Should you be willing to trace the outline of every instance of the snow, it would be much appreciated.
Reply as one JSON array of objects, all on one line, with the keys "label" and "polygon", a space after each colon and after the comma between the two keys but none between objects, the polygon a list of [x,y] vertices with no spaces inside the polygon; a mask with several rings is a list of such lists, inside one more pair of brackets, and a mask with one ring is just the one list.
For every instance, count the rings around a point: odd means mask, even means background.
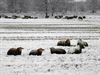
[{"label": "snow", "polygon": [[[100,32],[100,20],[98,15],[95,20],[94,16],[86,16],[88,17],[92,17],[92,19],[88,18],[88,19],[82,21],[76,20],[67,20],[59,19],[61,20],[53,19],[36,19],[26,20],[18,19],[16,20],[0,19],[0,75],[43,75],[100,75]],[[65,49],[67,51],[73,48],[74,47],[60,47],[56,46],[57,42],[60,40],[64,40],[67,38],[71,38],[71,43],[72,45],[76,45],[78,38],[82,38],[84,40],[88,42],[89,46],[82,50],[82,53],[77,55],[77,54],[64,54],[59,55],[55,54],[50,54],[50,47],[61,48]],[[24,48],[24,49],[21,56],[7,56],[6,54],[9,48],[15,47],[20,47],[20,46]],[[45,50],[42,55],[43,56],[30,56],[28,55],[31,50],[37,49],[40,48],[44,48]],[[53,30],[53,26],[55,27]],[[37,29],[35,28],[33,27],[37,27]]]}]

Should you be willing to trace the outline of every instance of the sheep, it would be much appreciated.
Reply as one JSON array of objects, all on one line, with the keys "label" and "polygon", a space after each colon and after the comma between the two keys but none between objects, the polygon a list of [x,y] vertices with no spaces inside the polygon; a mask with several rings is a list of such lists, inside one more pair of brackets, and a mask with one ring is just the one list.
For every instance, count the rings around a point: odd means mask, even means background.
[{"label": "sheep", "polygon": [[83,48],[88,47],[88,43],[84,41],[81,40],[83,39],[79,39],[77,43],[77,45],[83,46],[81,47]]},{"label": "sheep", "polygon": [[78,54],[82,53],[82,48],[83,50],[82,46],[78,45],[77,46],[73,48],[68,51],[68,54]]},{"label": "sheep", "polygon": [[83,43],[82,39],[79,39],[77,43],[78,46],[79,44],[82,48],[86,48],[85,47]]},{"label": "sheep", "polygon": [[64,19],[73,19],[75,17],[73,16],[65,16]]},{"label": "sheep", "polygon": [[83,16],[83,19],[87,18],[85,17],[87,16]]},{"label": "sheep", "polygon": [[38,48],[40,49],[30,51],[29,55],[35,55],[39,56],[43,54],[41,53],[45,50],[41,48]]},{"label": "sheep", "polygon": [[33,17],[25,15],[23,15],[25,16],[21,18],[23,19],[33,19]]},{"label": "sheep", "polygon": [[70,39],[65,40],[67,41],[58,41],[57,46],[71,46]]},{"label": "sheep", "polygon": [[65,50],[60,48],[55,48],[54,47],[50,48],[51,55],[52,54],[66,54],[66,51]]},{"label": "sheep", "polygon": [[79,16],[78,18],[79,20],[83,20],[83,17]]},{"label": "sheep", "polygon": [[48,14],[47,16],[46,14],[45,18],[49,18]]},{"label": "sheep", "polygon": [[18,55],[21,55],[22,51],[22,49],[25,49],[21,47],[17,47],[19,48],[10,48],[7,53],[7,55],[16,55],[14,56]]},{"label": "sheep", "polygon": [[73,18],[77,18],[79,16],[74,15]]},{"label": "sheep", "polygon": [[56,19],[60,19],[60,17],[59,16],[55,16]]}]

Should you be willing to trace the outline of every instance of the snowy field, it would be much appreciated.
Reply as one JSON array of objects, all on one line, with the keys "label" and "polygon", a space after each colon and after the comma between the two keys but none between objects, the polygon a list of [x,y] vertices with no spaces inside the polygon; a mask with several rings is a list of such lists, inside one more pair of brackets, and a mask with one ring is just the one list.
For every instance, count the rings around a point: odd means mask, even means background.
[{"label": "snowy field", "polygon": [[[26,20],[18,19],[14,20],[10,19],[0,19],[0,75],[100,75],[100,16],[87,16],[87,19],[80,21],[82,20],[75,20],[57,19],[36,19]],[[73,48],[71,47],[57,47],[56,45],[59,40],[65,40],[66,38],[70,38],[72,39],[71,42],[72,45],[76,45],[78,39],[81,38],[86,41],[87,41],[89,45],[87,48],[83,49],[82,53],[77,55],[78,54],[68,54],[62,55],[50,54],[50,49],[48,48],[53,47],[62,48],[66,50],[67,51]],[[20,46],[24,48],[24,49],[21,56],[7,56],[6,54],[9,48],[16,47],[20,47]],[[45,50],[42,56],[30,56],[28,55],[30,51],[38,48],[44,48]]]}]

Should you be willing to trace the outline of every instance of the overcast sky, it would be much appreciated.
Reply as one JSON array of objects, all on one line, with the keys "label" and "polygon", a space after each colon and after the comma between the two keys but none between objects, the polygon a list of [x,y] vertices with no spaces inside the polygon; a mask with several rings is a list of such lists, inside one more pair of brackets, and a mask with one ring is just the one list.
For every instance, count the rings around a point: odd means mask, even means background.
[{"label": "overcast sky", "polygon": [[77,1],[87,1],[85,0],[74,0]]}]

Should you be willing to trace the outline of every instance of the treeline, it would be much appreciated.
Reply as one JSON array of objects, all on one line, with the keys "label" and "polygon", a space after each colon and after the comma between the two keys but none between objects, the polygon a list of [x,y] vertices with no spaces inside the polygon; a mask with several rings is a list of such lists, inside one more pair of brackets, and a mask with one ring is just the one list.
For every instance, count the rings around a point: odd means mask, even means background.
[{"label": "treeline", "polygon": [[65,13],[70,12],[68,11],[75,12],[85,12],[89,11],[93,13],[94,13],[99,10],[100,10],[100,0],[92,0],[82,1],[76,2],[73,0],[0,0],[0,12],[15,13],[20,13],[25,12],[23,13],[31,12],[40,11],[38,12],[43,12],[52,13],[50,14],[54,15],[54,13],[60,12],[64,14]]}]

